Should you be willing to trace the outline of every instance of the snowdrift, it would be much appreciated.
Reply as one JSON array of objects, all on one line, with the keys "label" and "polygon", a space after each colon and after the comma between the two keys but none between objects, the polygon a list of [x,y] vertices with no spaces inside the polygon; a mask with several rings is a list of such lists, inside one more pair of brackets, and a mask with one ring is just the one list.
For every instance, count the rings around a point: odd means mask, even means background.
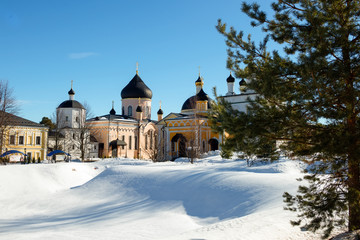
[{"label": "snowdrift", "polygon": [[283,210],[282,195],[283,191],[296,192],[298,183],[295,179],[300,176],[301,167],[299,163],[290,161],[282,161],[266,165],[247,167],[245,161],[237,160],[225,160],[217,156],[210,156],[192,165],[184,161],[176,162],[156,163],[127,159],[108,159],[93,163],[72,163],[0,166],[0,198],[1,202],[0,239],[265,239],[315,239],[319,237],[291,226],[288,221],[295,216]]}]

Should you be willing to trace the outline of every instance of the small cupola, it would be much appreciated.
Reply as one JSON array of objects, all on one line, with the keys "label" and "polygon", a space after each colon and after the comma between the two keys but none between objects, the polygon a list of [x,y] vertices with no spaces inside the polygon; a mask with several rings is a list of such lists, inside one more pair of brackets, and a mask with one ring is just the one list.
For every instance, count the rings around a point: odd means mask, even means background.
[{"label": "small cupola", "polygon": [[199,111],[207,111],[208,109],[208,100],[209,100],[208,96],[204,91],[202,88],[196,95],[196,109]]},{"label": "small cupola", "polygon": [[111,114],[109,115],[116,115],[116,111],[114,109],[114,101],[112,101],[112,108],[109,113]]},{"label": "small cupola", "polygon": [[75,91],[73,89],[73,80],[71,80],[71,88],[68,92],[69,96],[69,100],[74,100]]},{"label": "small cupola", "polygon": [[200,70],[199,72],[199,76],[197,80],[195,81],[196,89],[196,94],[199,93],[202,88],[204,84],[203,79],[200,74]]},{"label": "small cupola", "polygon": [[196,98],[197,96],[197,101],[208,101],[208,99],[209,99],[207,94],[205,93],[203,89],[202,88],[199,92],[198,94],[197,92]]},{"label": "small cupola", "polygon": [[163,115],[163,110],[160,108],[157,113],[159,115]]},{"label": "small cupola", "polygon": [[158,117],[158,121],[162,120],[163,112],[163,110],[161,108],[161,102],[160,100],[159,109],[157,112]]},{"label": "small cupola", "polygon": [[226,79],[228,88],[228,92],[226,93],[227,97],[229,95],[233,95],[235,94],[234,89],[234,85],[235,79],[232,75],[230,71],[230,74],[228,78]]},{"label": "small cupola", "polygon": [[198,79],[195,81],[196,89],[196,94],[199,93],[202,88],[204,83],[203,82],[203,78],[199,75]]},{"label": "small cupola", "polygon": [[142,117],[143,113],[142,115],[142,109],[140,105],[138,105],[136,109],[136,114],[137,112],[136,116],[137,114],[137,119],[140,121],[142,121]]},{"label": "small cupola", "polygon": [[246,92],[247,88],[247,84],[245,80],[243,78],[239,83],[240,87],[240,91],[243,93],[244,92]]},{"label": "small cupola", "polygon": [[229,83],[230,82],[234,83],[235,81],[235,79],[232,75],[230,71],[230,74],[226,81]]},{"label": "small cupola", "polygon": [[136,111],[138,113],[142,113],[142,109],[141,106],[137,106]]}]

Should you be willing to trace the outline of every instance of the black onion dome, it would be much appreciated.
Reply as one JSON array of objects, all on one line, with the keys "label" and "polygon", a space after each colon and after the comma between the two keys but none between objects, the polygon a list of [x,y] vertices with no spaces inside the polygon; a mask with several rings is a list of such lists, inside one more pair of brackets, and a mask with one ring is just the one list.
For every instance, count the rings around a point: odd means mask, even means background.
[{"label": "black onion dome", "polygon": [[159,109],[157,113],[158,115],[162,115],[163,114],[163,110],[161,109]]},{"label": "black onion dome", "polygon": [[110,111],[110,115],[115,115],[116,113],[116,112],[113,107]]},{"label": "black onion dome", "polygon": [[205,98],[201,93],[200,96],[198,96],[201,91],[198,94],[188,98],[184,103],[182,107],[181,111],[186,110],[191,110],[196,108],[196,102],[197,100],[201,100],[200,97],[203,97],[204,100],[202,101],[207,100],[208,100],[208,109],[211,109],[211,105],[212,99],[208,97],[208,95],[203,91],[206,97],[206,99]]},{"label": "black onion dome", "polygon": [[240,86],[246,86],[246,82],[243,78],[239,83]]},{"label": "black onion dome", "polygon": [[121,95],[122,99],[131,98],[147,98],[151,99],[152,97],[152,91],[146,85],[139,76],[137,73],[130,82],[125,86],[121,92]]},{"label": "black onion dome", "polygon": [[71,88],[68,93],[70,95],[75,95],[75,93],[73,89]]},{"label": "black onion dome", "polygon": [[82,104],[75,100],[67,100],[63,102],[57,107],[60,108],[78,108],[85,109]]},{"label": "black onion dome", "polygon": [[235,78],[231,75],[231,72],[229,77],[228,77],[226,81],[229,83],[230,82],[235,82]]},{"label": "black onion dome", "polygon": [[202,82],[202,77],[200,75],[197,80],[196,79],[195,83]]},{"label": "black onion dome", "polygon": [[196,105],[196,97],[195,95],[193,96],[188,98],[184,103],[181,110],[184,110],[195,109]]},{"label": "black onion dome", "polygon": [[140,106],[137,106],[136,111],[136,112],[140,112],[138,113],[142,112],[142,110]]},{"label": "black onion dome", "polygon": [[209,98],[207,94],[202,90],[204,89],[202,89],[197,93],[196,97],[197,95],[197,100],[200,101],[205,101],[209,100]]}]

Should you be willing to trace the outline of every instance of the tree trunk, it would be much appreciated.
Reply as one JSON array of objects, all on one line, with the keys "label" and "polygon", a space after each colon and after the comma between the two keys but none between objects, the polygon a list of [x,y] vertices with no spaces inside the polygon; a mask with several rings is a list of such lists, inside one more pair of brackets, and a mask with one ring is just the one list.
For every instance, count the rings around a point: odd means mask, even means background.
[{"label": "tree trunk", "polygon": [[349,181],[348,185],[349,189],[348,197],[349,205],[349,226],[348,224],[349,231],[360,229],[360,174],[359,163],[357,160],[350,157],[349,160]]},{"label": "tree trunk", "polygon": [[350,114],[350,116],[347,121],[348,129],[347,129],[350,136],[350,145],[348,151],[348,198],[349,216],[349,220],[348,227],[349,231],[360,229],[360,170],[358,148],[358,144],[359,140],[356,134],[357,133],[356,122],[356,117],[354,114]]}]

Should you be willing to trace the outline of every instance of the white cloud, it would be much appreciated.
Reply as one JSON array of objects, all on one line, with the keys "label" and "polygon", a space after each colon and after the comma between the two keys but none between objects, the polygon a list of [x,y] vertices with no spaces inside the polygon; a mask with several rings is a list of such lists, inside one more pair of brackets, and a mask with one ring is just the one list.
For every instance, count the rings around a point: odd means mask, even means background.
[{"label": "white cloud", "polygon": [[79,59],[86,58],[92,56],[98,55],[97,53],[91,52],[84,52],[80,53],[71,53],[68,55],[70,59]]}]

